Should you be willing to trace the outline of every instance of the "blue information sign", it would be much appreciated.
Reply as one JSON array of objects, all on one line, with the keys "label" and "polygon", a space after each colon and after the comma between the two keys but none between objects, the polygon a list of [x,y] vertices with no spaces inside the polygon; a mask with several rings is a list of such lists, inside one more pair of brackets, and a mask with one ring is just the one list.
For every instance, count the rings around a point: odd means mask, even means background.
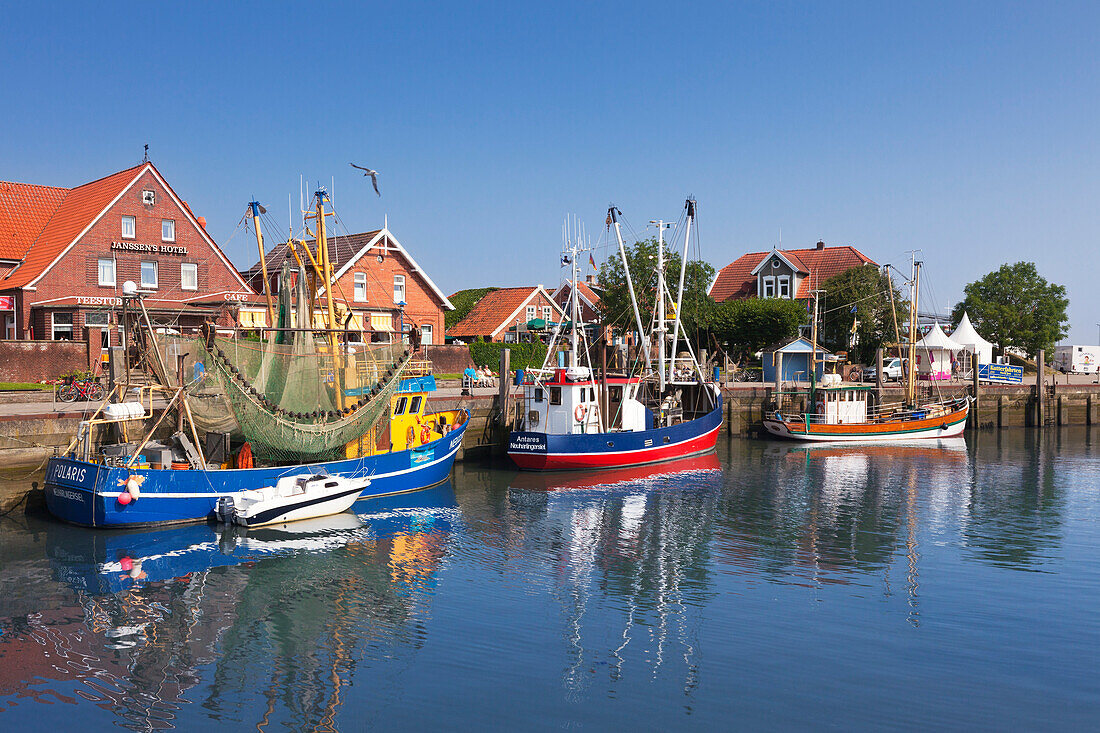
[{"label": "blue information sign", "polygon": [[978,374],[979,380],[997,383],[1012,384],[1018,384],[1022,382],[1023,374],[1023,367],[1010,365],[998,364],[980,364],[978,367]]}]

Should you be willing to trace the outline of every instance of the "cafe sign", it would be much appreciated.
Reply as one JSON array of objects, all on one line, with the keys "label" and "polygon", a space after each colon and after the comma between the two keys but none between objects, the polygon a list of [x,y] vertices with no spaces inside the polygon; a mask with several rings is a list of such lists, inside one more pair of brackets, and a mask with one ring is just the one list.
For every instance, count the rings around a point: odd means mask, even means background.
[{"label": "cafe sign", "polygon": [[183,246],[164,244],[145,244],[134,242],[117,242],[111,242],[111,249],[116,250],[160,254],[187,256],[187,248]]}]

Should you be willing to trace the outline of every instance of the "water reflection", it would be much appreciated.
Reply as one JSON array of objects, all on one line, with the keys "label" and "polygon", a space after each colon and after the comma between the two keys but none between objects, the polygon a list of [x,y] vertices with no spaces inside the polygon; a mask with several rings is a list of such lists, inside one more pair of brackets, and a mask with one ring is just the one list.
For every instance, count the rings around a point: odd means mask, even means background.
[{"label": "water reflection", "polygon": [[[60,708],[30,702],[67,702],[97,728],[115,724],[141,730],[206,725],[324,730],[379,726],[520,727],[533,721],[667,728],[685,723],[804,728],[836,700],[859,702],[832,708],[838,727],[869,727],[919,700],[953,706],[940,723],[1038,722],[1027,716],[1028,687],[1017,677],[1057,653],[1064,699],[1100,701],[1087,670],[1100,633],[1087,611],[1100,582],[1092,560],[1100,534],[1099,472],[1090,432],[1038,436],[1021,430],[935,443],[814,446],[730,439],[713,455],[619,472],[532,474],[473,464],[459,465],[453,487],[356,505],[359,513],[290,527],[222,532],[206,526],[103,533],[37,521],[0,534],[0,723],[38,721]],[[1014,716],[998,718],[970,702],[988,692],[1001,706],[1021,699]]]},{"label": "water reflection", "polygon": [[68,703],[79,698],[111,710],[126,727],[144,730],[172,727],[187,692],[211,675],[214,681],[203,694],[202,705],[221,720],[331,728],[355,658],[380,653],[392,646],[415,648],[421,643],[420,617],[427,613],[431,584],[444,555],[454,516],[454,493],[450,483],[411,495],[359,502],[352,513],[276,527],[249,529],[194,525],[142,531],[102,532],[52,523],[45,524],[46,550],[53,579],[62,585],[47,585],[37,600],[32,588],[22,602],[40,610],[20,616],[0,615],[0,657],[0,710],[21,699],[51,696]]},{"label": "water reflection", "polygon": [[710,529],[722,481],[721,465],[714,453],[656,465],[602,472],[537,473],[517,472],[510,478],[505,500],[491,522],[477,527],[480,540],[537,566],[526,571],[546,579],[561,614],[566,662],[562,681],[574,696],[585,688],[597,669],[605,669],[611,683],[619,679],[632,667],[636,673],[654,676],[671,662],[680,688],[689,694],[696,682],[697,612],[713,595],[708,570]]}]

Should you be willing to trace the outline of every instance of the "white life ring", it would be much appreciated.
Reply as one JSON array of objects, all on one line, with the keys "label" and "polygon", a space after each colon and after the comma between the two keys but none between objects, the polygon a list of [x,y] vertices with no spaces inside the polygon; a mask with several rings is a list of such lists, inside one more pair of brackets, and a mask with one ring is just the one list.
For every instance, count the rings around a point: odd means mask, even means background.
[{"label": "white life ring", "polygon": [[577,422],[583,422],[587,414],[587,407],[582,404],[578,404],[574,411],[574,415]]}]

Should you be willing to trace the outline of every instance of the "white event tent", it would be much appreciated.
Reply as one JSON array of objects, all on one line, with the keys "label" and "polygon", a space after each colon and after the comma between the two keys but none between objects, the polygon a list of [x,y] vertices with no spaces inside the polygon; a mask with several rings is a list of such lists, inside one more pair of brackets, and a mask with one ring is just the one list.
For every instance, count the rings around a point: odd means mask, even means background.
[{"label": "white event tent", "polygon": [[932,380],[943,380],[950,379],[952,375],[952,353],[962,351],[966,348],[946,335],[938,323],[923,338],[915,344],[917,372],[920,378]]},{"label": "white event tent", "polygon": [[993,360],[992,354],[993,344],[982,337],[974,328],[966,312],[965,311],[960,321],[951,335],[951,339],[964,347],[966,351],[973,355],[976,364],[990,364]]}]

